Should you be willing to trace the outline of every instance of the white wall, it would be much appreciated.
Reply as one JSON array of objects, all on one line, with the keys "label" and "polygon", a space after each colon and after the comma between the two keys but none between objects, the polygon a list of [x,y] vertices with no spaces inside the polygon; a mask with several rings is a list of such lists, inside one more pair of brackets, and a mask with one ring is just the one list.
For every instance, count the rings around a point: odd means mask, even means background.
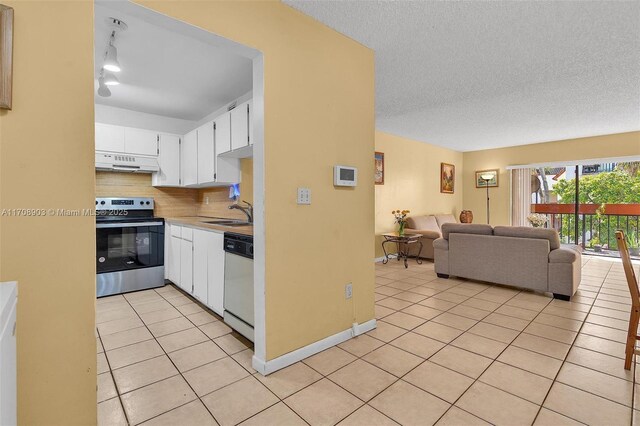
[{"label": "white wall", "polygon": [[99,123],[117,125],[138,128],[182,135],[195,128],[197,123],[194,121],[186,120],[146,113],[104,105],[95,104],[95,121]]}]

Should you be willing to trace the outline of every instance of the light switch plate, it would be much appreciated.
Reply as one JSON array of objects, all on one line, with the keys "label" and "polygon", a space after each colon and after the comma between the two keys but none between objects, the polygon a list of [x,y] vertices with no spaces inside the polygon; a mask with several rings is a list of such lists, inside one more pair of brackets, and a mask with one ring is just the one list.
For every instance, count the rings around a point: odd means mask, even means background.
[{"label": "light switch plate", "polygon": [[302,205],[310,205],[311,203],[311,190],[308,188],[298,188],[297,191],[297,204]]}]

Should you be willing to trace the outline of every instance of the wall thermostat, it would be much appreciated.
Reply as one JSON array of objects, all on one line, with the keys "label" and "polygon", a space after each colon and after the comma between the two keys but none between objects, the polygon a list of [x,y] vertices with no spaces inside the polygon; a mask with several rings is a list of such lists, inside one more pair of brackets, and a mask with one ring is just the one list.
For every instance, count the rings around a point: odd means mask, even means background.
[{"label": "wall thermostat", "polygon": [[334,168],[334,186],[350,186],[355,187],[357,184],[357,168],[353,167],[337,165]]}]

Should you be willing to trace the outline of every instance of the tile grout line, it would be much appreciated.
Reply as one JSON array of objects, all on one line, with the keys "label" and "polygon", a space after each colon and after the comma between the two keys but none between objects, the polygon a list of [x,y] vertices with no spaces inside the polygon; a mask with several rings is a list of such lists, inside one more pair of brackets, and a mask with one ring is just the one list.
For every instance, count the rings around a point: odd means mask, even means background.
[{"label": "tile grout line", "polygon": [[[204,395],[200,396],[197,393],[192,387],[191,385],[182,373],[173,362],[169,355],[164,348],[158,343],[159,345],[167,357],[174,366],[179,373],[171,377],[174,377],[180,375],[187,384],[192,390],[197,400],[199,400],[212,417],[217,423],[217,420],[213,414],[202,400],[202,398],[207,396],[222,389],[226,388],[240,381],[250,377],[254,377],[255,375],[248,371],[231,355],[225,351],[221,348],[220,348],[225,355],[226,358],[230,358],[237,364],[245,371],[247,371],[248,375],[232,382],[226,385],[212,391]],[[248,418],[250,418],[259,414],[264,411],[272,407],[282,401],[286,406],[286,403],[277,395],[272,391],[268,387],[261,383],[261,386],[265,387],[265,389],[275,396],[278,400],[277,402],[263,409]],[[180,407],[175,407],[170,410],[160,413],[157,415],[145,420],[145,422],[158,417],[171,411],[195,401],[195,399],[188,402],[179,406]],[[174,286],[172,287],[179,291],[192,302],[197,302],[185,293],[180,289]],[[225,358],[221,358],[208,363],[207,363],[189,370],[187,371],[191,371],[195,369],[218,361]],[[195,325],[187,316],[180,312],[182,316],[191,322],[194,326],[194,327],[199,329],[199,326]],[[170,299],[165,298],[162,294],[156,291],[157,294],[166,301],[170,303]],[[214,340],[207,335],[208,340],[209,340],[216,344]],[[194,346],[204,342],[200,342],[193,345],[187,346],[190,347]],[[150,385],[145,385],[137,389],[141,389]],[[292,411],[299,417],[298,413],[293,410]],[[157,383],[163,380],[160,380],[153,383]],[[177,309],[173,304],[172,307]],[[131,306],[135,311],[135,309],[131,304]],[[154,335],[154,339],[157,341],[157,337],[156,339]],[[249,420],[247,419],[241,420],[243,421]],[[145,325],[144,320],[141,319]],[[157,357],[163,356],[162,354]],[[131,303],[127,299],[127,302]],[[179,350],[184,349],[183,347]],[[169,334],[174,334],[173,332]]]},{"label": "tile grout line", "polygon": [[[450,404],[449,408],[439,417],[438,421],[452,408],[450,407],[456,406],[456,408],[460,409],[468,413],[468,412],[460,407],[459,407],[455,405],[460,398],[465,394],[467,390],[477,382],[482,374],[487,371],[488,367],[489,369],[493,363],[497,361],[497,357],[499,357],[511,344],[509,344],[498,354],[496,358],[492,359],[491,362],[483,371],[478,377],[474,379],[470,386],[453,402],[455,403],[450,403],[447,401],[438,396],[431,393],[408,382],[411,385],[434,396],[435,397],[442,400],[446,403]],[[452,343],[457,337],[456,337],[440,349],[433,354],[418,365],[410,370],[398,379],[395,383],[400,380],[407,375],[417,368],[425,362],[429,360],[434,356],[445,348],[450,345],[458,349],[464,350],[471,353],[490,359],[490,358],[480,354],[478,354],[472,351],[467,351],[466,349],[462,348],[458,348],[457,346],[451,345],[451,341]],[[458,306],[470,299],[492,288],[501,288],[501,286],[496,287],[495,285],[492,285],[488,287],[477,293],[473,296],[471,296],[455,305],[450,308],[446,311],[443,312],[448,312]],[[491,313],[495,312],[498,309],[503,306],[504,306],[510,301],[517,297],[518,295],[523,294],[527,294],[529,293],[524,293],[521,289],[514,294],[514,295],[507,299],[498,306],[495,310],[489,313]],[[480,383],[493,387],[503,392],[507,393],[516,397],[524,400],[528,402],[532,402],[511,393],[501,389],[495,387],[490,385],[483,382]],[[435,363],[438,365],[451,371],[453,371],[459,374],[461,374],[467,377],[470,377],[463,374],[454,370],[452,370],[445,366],[439,365],[441,364]],[[536,316],[532,319],[531,319],[527,325],[527,326],[532,323],[542,310],[540,310]],[[413,329],[405,333],[392,340],[392,341],[395,340],[412,331]],[[458,337],[461,335],[469,331],[473,326],[466,330],[462,330],[462,332]],[[381,391],[372,398],[373,399],[385,390],[388,389],[391,385]],[[513,340],[517,339],[518,336],[524,332],[523,328]],[[515,306],[511,305],[506,305],[508,306],[512,306],[516,308],[528,310],[528,309]],[[550,299],[545,306],[545,308],[551,303]],[[450,288],[442,292],[447,291],[458,286],[455,286]],[[468,414],[474,415],[473,416],[481,419],[481,418],[472,413]],[[476,324],[480,322],[482,322],[482,320],[476,320]],[[426,323],[432,320],[437,317],[435,317],[425,322]],[[391,344],[391,342],[383,342],[386,344]],[[414,329],[418,327],[420,326],[415,326]],[[443,293],[441,292],[439,293],[435,293],[438,294]],[[483,337],[485,336],[481,336],[479,337]],[[459,285],[463,283],[458,284]],[[409,307],[404,308],[405,309]]]},{"label": "tile grout line", "polygon": [[[469,412],[463,408],[456,405],[458,402],[475,383],[479,381],[480,377],[497,361],[497,358],[512,344],[509,344],[494,358],[491,361],[476,378],[473,378],[473,382],[461,393],[445,412],[439,417],[438,421],[448,413],[451,409],[451,407],[456,407],[466,412]],[[505,305],[516,297],[520,294],[522,294],[522,291],[519,291],[500,305],[496,310]],[[501,389],[498,390],[509,394],[516,397],[524,400],[523,398]],[[472,413],[469,413],[489,423],[491,423],[490,421],[476,415]],[[524,328],[523,330],[519,332],[517,336],[512,340],[512,342],[516,340],[523,332]],[[483,382],[479,382],[484,384],[496,388],[490,385]],[[533,320],[533,319],[529,321],[529,325]],[[462,373],[455,371],[459,374],[463,374]],[[470,352],[475,354],[475,352],[469,351]],[[440,364],[435,363],[439,366]],[[450,343],[446,345],[448,346],[450,344]],[[458,348],[464,350],[466,349]],[[463,376],[470,377],[465,375]],[[526,400],[524,401],[531,402]],[[551,301],[547,302],[550,303]],[[455,347],[457,346],[452,346]],[[476,354],[479,355],[481,354]],[[484,357],[487,358],[489,357]]]},{"label": "tile grout line", "polygon": [[[242,380],[246,378],[253,377],[253,375],[244,368],[238,361],[234,359],[232,355],[226,352],[224,349],[220,348],[226,356],[232,360],[241,368],[248,373],[248,376],[239,379],[219,388],[212,391],[204,395],[200,396],[193,388],[189,382],[184,376],[180,370],[175,364],[171,358],[162,345],[158,343],[167,357],[174,366],[183,379],[191,389],[196,397],[209,413],[212,417],[218,424],[220,423],[216,418],[207,405],[202,400],[202,398],[215,392],[237,383]],[[193,324],[195,328],[199,328],[192,320],[185,315],[180,312],[185,318]],[[205,334],[207,338],[217,346],[219,347],[209,336]],[[206,365],[219,361],[225,358],[221,358],[218,360],[212,361],[211,363],[203,364]],[[263,410],[259,411],[261,412],[278,403],[276,402]],[[266,389],[279,399],[272,391],[265,386]],[[162,298],[168,301],[162,294],[158,293]],[[191,298],[185,294],[186,297]],[[157,415],[153,418],[158,417]],[[194,344],[190,346],[195,346]],[[193,368],[198,368],[203,366]],[[192,369],[187,371],[192,371]],[[166,413],[162,413],[161,415]]]},{"label": "tile grout line", "polygon": [[[583,389],[578,388],[560,381],[558,381],[558,377],[562,369],[567,361],[566,360],[575,344],[576,337],[571,344],[569,350],[563,359],[563,363],[553,379],[552,385],[547,392],[538,412],[534,419],[534,423],[538,417],[543,407],[553,412],[557,412],[546,407],[544,405],[551,391],[551,389],[555,383],[560,383],[578,390],[615,403],[624,406],[622,407],[627,407],[626,405],[612,400],[601,395],[598,395]],[[611,264],[602,280],[602,284],[600,288],[602,288],[613,266],[613,264]],[[633,401],[632,399],[630,408],[631,414],[631,421],[633,417]],[[558,413],[559,414],[581,423],[580,421],[562,413]],[[586,322],[586,316],[581,326],[578,335]],[[594,305],[592,305],[586,315],[590,313]],[[596,294],[599,295],[600,291]]]},{"label": "tile grout line", "polygon": [[[543,307],[540,311],[539,310],[535,317],[528,321],[527,327],[523,328],[515,339],[513,340],[517,339],[518,336],[524,333],[525,334],[531,334],[529,333],[525,333],[524,331],[530,324],[534,322],[537,317],[542,313],[543,313],[543,310],[552,303],[552,300],[551,300],[545,305],[544,309]],[[577,337],[579,333],[579,332],[580,331],[576,332],[576,336],[573,340],[572,345],[570,346],[568,351],[563,360],[561,360],[563,364],[561,366],[556,375],[556,379],[557,378],[557,374],[559,374],[560,369],[561,369],[565,362],[569,352],[573,346],[573,343]],[[486,289],[480,292],[476,293],[476,295],[468,298],[454,306],[450,308],[446,311],[444,312],[447,312],[459,305],[460,305],[471,298],[476,296],[481,293],[487,290],[488,290],[488,288]],[[594,305],[593,303],[595,303],[596,299],[594,299],[594,302],[590,305],[586,305],[589,306],[589,311],[586,313],[585,318],[581,323],[581,325],[580,329],[581,331],[582,327],[586,322],[586,319],[589,313]],[[521,291],[517,293],[509,299],[502,303],[502,305],[501,305],[492,312],[494,312],[502,306],[506,304],[506,303],[514,298],[519,294],[523,294],[523,293],[523,291]],[[604,282],[610,271],[612,266],[611,265],[608,269],[607,274],[604,275],[604,277],[602,277],[602,283],[600,287],[601,289],[604,284]],[[546,396],[545,395],[545,399],[539,406],[538,412],[536,415],[536,419],[543,405],[545,400],[546,400]],[[496,360],[497,362],[497,357],[493,359],[491,363],[487,368],[488,369]],[[512,395],[511,393],[498,388],[496,388],[504,392],[508,393]],[[556,381],[555,377],[552,381],[552,386]],[[533,335],[534,336],[543,338],[547,339],[545,337]],[[469,329],[465,330],[467,331],[463,331],[463,333],[469,332]],[[584,390],[580,389],[580,390],[584,392],[591,393]],[[513,395],[521,399],[524,399],[516,395]],[[478,379],[475,380],[474,383],[479,379],[480,376],[478,376]],[[447,345],[447,346],[451,344],[451,342],[450,341]],[[507,347],[511,346],[511,342]],[[495,388],[494,386],[487,384],[488,385]],[[556,340],[550,339],[551,341],[555,341]],[[538,353],[540,352],[533,351],[533,352]],[[481,320],[477,322],[482,322],[482,320]],[[527,309],[525,308],[519,308],[522,309]],[[471,351],[469,352],[476,353],[472,351]],[[547,356],[549,355],[541,354]],[[490,288],[495,286],[493,286],[489,287]],[[394,297],[392,296],[387,296],[390,297]],[[559,327],[554,327],[557,328],[561,328]],[[507,306],[511,306],[513,305],[509,305]],[[520,307],[516,306],[514,307],[518,307],[518,308]],[[554,314],[550,314],[548,315],[552,315]],[[558,343],[562,343],[564,342],[560,342]],[[504,352],[505,348],[502,352]],[[455,403],[451,405],[455,405]],[[536,405],[539,405],[537,404],[533,403]],[[427,322],[430,321],[429,319]],[[401,337],[400,335],[398,338]],[[391,342],[387,343],[390,344]],[[443,347],[441,350],[444,349]],[[431,355],[434,356],[435,354]],[[500,355],[499,353],[498,358]],[[472,385],[470,386],[473,386],[473,382]],[[449,291],[451,289],[450,287]],[[528,294],[526,293],[524,293],[524,294]],[[486,371],[486,370],[487,369],[483,370]],[[583,264],[582,267],[584,266]],[[411,290],[406,290],[409,291]],[[448,290],[443,290],[446,291]],[[597,294],[596,297],[597,299]],[[402,308],[405,309],[407,308]],[[485,336],[480,336],[483,337]],[[480,355],[482,354],[477,354]],[[526,371],[528,370],[523,370]],[[601,395],[600,397],[602,398]],[[559,306],[558,308],[560,308]],[[389,315],[391,315],[390,313]],[[551,327],[553,327],[552,325]],[[417,328],[416,326],[415,328]],[[474,334],[473,332],[472,334]],[[454,347],[456,347],[455,345]],[[462,349],[461,347],[460,349]],[[597,371],[596,369],[595,371]],[[533,374],[535,374],[534,372]],[[482,383],[484,383],[483,381]],[[598,394],[597,396],[599,396]],[[531,402],[530,400],[529,402]],[[458,408],[460,408],[459,406]],[[457,400],[456,401],[457,403]],[[446,412],[445,413],[446,415]],[[535,422],[535,419],[534,420]]]},{"label": "tile grout line", "polygon": [[[551,304],[552,300],[550,300],[545,306],[545,307],[539,310],[537,314],[533,319],[529,320],[528,326],[533,323],[534,323],[536,318],[542,313],[543,313],[544,309]],[[510,300],[514,298],[519,294],[523,294],[523,293],[522,291],[521,291],[508,300],[504,302],[503,301],[503,305],[507,303]],[[585,314],[585,321],[584,319],[581,323],[582,326],[586,321],[586,317],[588,316],[588,311],[586,316]],[[602,279],[603,281],[603,285],[606,278],[607,274],[608,276],[608,271],[607,273]],[[529,333],[525,333],[523,328],[523,330],[519,333],[519,335],[524,333],[525,334],[531,334]],[[567,351],[567,355],[563,361],[563,365],[565,361],[566,363],[566,357],[568,356],[568,352]],[[578,332],[576,332],[576,337],[573,339],[574,343],[576,338],[577,338]],[[494,364],[492,363],[498,360],[497,359],[497,358],[495,358],[490,365]],[[546,337],[533,335],[534,336],[544,338],[546,339]],[[504,392],[511,393],[498,388],[495,389],[497,389],[501,390]],[[586,305],[590,307],[590,308],[589,311],[593,305],[593,304],[591,305]],[[549,326],[552,327],[562,329],[559,327]],[[522,399],[524,399],[516,395],[513,396],[515,396]],[[555,378],[552,383],[552,386],[554,382],[555,384]],[[588,392],[581,389],[580,389],[581,391],[586,392]],[[539,412],[542,407],[542,405],[540,405],[540,407]],[[507,345],[508,348],[511,344],[511,343]],[[468,330],[464,332],[470,332],[468,328]],[[550,339],[551,341],[555,341],[554,339]],[[600,371],[600,373],[607,374],[605,373]],[[569,350],[570,352],[570,350],[572,346],[570,346]],[[480,292],[476,294],[480,294],[482,292]],[[449,309],[453,309],[455,307],[453,307]],[[470,334],[474,334],[475,336],[475,332]],[[490,339],[492,338],[484,337]],[[473,353],[476,353],[472,351],[470,351]],[[549,355],[541,354],[547,356]],[[487,385],[491,386],[492,385],[487,384]],[[523,369],[521,370],[526,371],[528,370],[523,370]],[[495,309],[499,309],[499,307]],[[552,315],[554,314],[550,314],[548,315]],[[481,336],[479,337],[483,337],[485,336]],[[560,342],[558,343],[562,343],[564,342]],[[536,353],[538,352],[534,351],[532,352],[536,352]],[[599,370],[595,370],[593,371],[597,371]],[[609,271],[611,268],[610,266]],[[533,374],[535,374],[536,373],[531,373]],[[524,293],[524,294],[528,294],[526,293]],[[482,322],[482,320],[479,321]],[[493,387],[495,388],[496,387],[492,386]],[[595,303],[595,298],[594,301]],[[463,303],[465,302],[460,302]],[[508,305],[511,306],[513,305]],[[519,308],[522,309],[524,308]],[[500,342],[503,343],[505,342]],[[482,354],[477,354],[480,355]],[[498,357],[500,356],[499,354]],[[519,367],[514,367],[517,368]],[[584,367],[587,368],[589,367]],[[515,307],[517,307],[516,305]],[[526,309],[525,307],[524,309]],[[570,329],[569,331],[571,331]],[[493,338],[492,340],[494,340]],[[499,360],[498,362],[500,362]],[[488,366],[487,368],[489,368]],[[530,373],[532,372],[528,372]],[[613,377],[615,377],[614,375]],[[482,383],[484,383],[483,381]],[[459,406],[458,408],[460,408]],[[495,313],[495,310],[494,311]],[[525,328],[526,330],[526,327]],[[505,349],[506,351],[506,348]],[[486,369],[485,370],[486,372]],[[543,402],[544,404],[544,401]],[[537,418],[537,415],[536,416]]]},{"label": "tile grout line", "polygon": [[[244,377],[210,392],[206,394],[201,397],[192,389],[196,396],[211,415],[217,423],[217,420],[213,414],[202,400],[202,398],[207,396],[213,393],[228,387],[238,382],[247,378],[253,377],[255,380],[255,375],[245,369],[233,356],[229,354],[221,348],[224,354],[225,352],[226,357],[230,358],[238,364],[243,370],[247,371],[248,375]],[[256,379],[264,388],[278,399],[278,401],[264,408],[258,412],[241,421],[240,423],[246,421],[251,418],[259,414],[276,405],[281,402],[294,412],[303,421],[308,424],[297,412],[287,405],[283,399],[282,399],[270,389],[265,385]],[[186,297],[193,301],[192,297],[183,292]],[[193,369],[187,370],[190,371],[203,366],[193,367]],[[191,388],[191,386],[187,380],[183,375],[183,379],[188,383]],[[207,365],[220,360],[216,360],[209,363],[202,365]],[[207,337],[215,344],[215,342],[208,335]],[[182,290],[174,286],[177,290],[182,292]],[[182,376],[182,372],[176,367],[176,368]],[[199,327],[192,322],[197,329]],[[170,301],[166,297],[165,300]],[[162,294],[159,295],[164,298]],[[187,320],[191,321],[188,317]],[[157,415],[153,418],[158,417]],[[174,362],[171,360],[172,364]],[[183,316],[187,316],[183,314]],[[169,357],[167,353],[167,357]],[[161,415],[166,413],[162,413]],[[229,334],[231,333],[226,333]],[[168,410],[171,411],[173,410]]]},{"label": "tile grout line", "polygon": [[[128,299],[124,297],[127,302],[131,307],[135,311],[139,318],[152,336],[155,341],[161,349],[166,357],[171,363],[178,373],[170,377],[175,377],[179,375],[189,387],[192,391],[196,398],[196,399],[189,401],[184,404],[180,405],[179,407],[175,407],[171,409],[158,414],[148,419],[145,419],[144,422],[148,421],[161,415],[165,414],[178,408],[194,401],[197,399],[205,408],[216,422],[218,421],[213,414],[209,409],[195,390],[184,376],[180,370],[175,364],[169,355],[169,354],[149,329],[146,323],[138,313],[134,307]],[[131,391],[130,392],[149,386],[153,384],[161,382],[163,380],[167,380],[166,379],[159,380],[155,382],[151,383]],[[154,292],[159,296],[166,301],[170,303],[168,299],[166,299],[163,295],[159,293],[154,289]],[[120,391],[116,383],[116,391],[120,397]],[[232,359],[237,363],[231,356],[221,349],[228,357]],[[207,336],[206,337],[210,340],[215,344],[215,342]],[[179,311],[182,316],[186,318],[186,316]],[[192,322],[195,328],[199,328]],[[175,306],[172,305],[174,309],[177,310]],[[162,356],[161,354],[157,357],[153,357],[156,358]],[[141,362],[148,361],[146,360],[140,361]],[[189,318],[186,319],[191,322]],[[127,412],[125,411],[123,405],[123,411]],[[241,365],[239,366],[244,369]],[[115,385],[115,379],[114,382]]]},{"label": "tile grout line", "polygon": [[[106,351],[103,344],[101,339],[99,330],[96,328],[97,334],[100,341],[100,345],[102,346],[105,359],[109,368],[109,373],[113,382],[114,389],[115,389],[120,406],[125,417],[125,421],[130,425],[131,423],[125,409],[124,410],[124,405],[117,385],[113,373],[109,359],[107,356]],[[106,401],[101,401],[104,402]]]}]

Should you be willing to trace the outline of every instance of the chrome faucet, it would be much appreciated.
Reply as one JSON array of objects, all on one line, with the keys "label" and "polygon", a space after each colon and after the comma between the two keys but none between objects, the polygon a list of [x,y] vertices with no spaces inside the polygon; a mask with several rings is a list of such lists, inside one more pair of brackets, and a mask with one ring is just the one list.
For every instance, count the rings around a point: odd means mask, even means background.
[{"label": "chrome faucet", "polygon": [[242,211],[247,217],[249,223],[253,223],[253,208],[252,204],[243,200],[241,201],[247,205],[247,207],[240,206],[239,204],[232,204],[227,208],[230,209],[237,209]]}]

